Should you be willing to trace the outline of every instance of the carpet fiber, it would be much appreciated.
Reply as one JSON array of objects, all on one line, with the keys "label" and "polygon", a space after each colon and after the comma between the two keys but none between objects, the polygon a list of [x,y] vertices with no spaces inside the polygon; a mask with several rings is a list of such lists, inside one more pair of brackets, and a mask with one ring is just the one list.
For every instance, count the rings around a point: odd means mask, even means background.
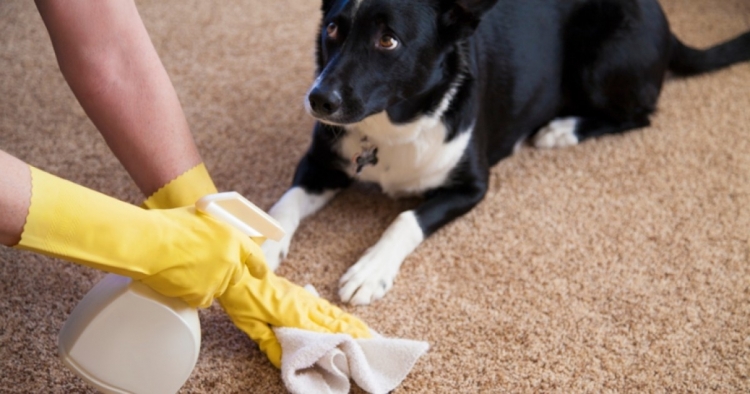
[{"label": "carpet fiber", "polygon": [[[569,149],[542,151],[526,148],[493,168],[489,195],[476,209],[432,236],[406,260],[394,286],[384,299],[366,307],[345,307],[384,335],[426,340],[433,346],[395,393],[582,392],[749,392],[750,380],[750,65],[744,64],[711,75],[667,81],[652,127],[623,135],[600,138]],[[204,159],[220,190],[236,190],[267,210],[288,187],[297,161],[306,150],[313,121],[305,113],[301,101],[313,77],[313,36],[318,24],[318,1],[226,1],[171,0],[137,2],[145,23],[179,94]],[[45,29],[31,1],[1,1],[0,14],[0,148],[38,167],[137,205],[143,198],[77,103],[61,75]],[[57,360],[56,336],[73,307],[101,277],[102,273],[38,255],[0,248],[0,393],[62,393],[91,391]],[[391,200],[368,187],[354,187],[302,225],[280,274],[300,284],[311,283],[327,298],[337,301],[338,279],[402,210],[415,206],[416,200]],[[201,312],[204,342],[198,364],[183,393],[284,393],[279,374],[216,305]],[[663,0],[663,5],[676,33],[688,44],[705,47],[750,29],[750,0]]]}]

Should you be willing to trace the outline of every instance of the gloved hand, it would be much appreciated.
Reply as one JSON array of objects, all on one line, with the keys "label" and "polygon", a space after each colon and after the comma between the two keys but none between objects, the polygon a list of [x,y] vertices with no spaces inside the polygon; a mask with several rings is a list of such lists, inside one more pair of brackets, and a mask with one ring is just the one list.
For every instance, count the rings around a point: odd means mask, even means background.
[{"label": "gloved hand", "polygon": [[245,273],[238,283],[229,287],[225,293],[219,298],[219,302],[235,324],[256,342],[274,366],[280,369],[282,350],[271,327],[290,327],[325,333],[346,333],[355,338],[368,338],[372,336],[366,324],[354,316],[346,313],[326,300],[312,294],[303,288],[277,276],[269,270],[264,277],[260,279]]},{"label": "gloved hand", "polygon": [[[355,338],[369,338],[371,334],[365,323],[323,299],[311,294],[303,288],[277,276],[269,270],[252,269],[244,272],[238,283],[233,285],[219,298],[219,302],[237,327],[253,339],[267,356],[273,365],[280,369],[281,361],[281,348],[271,327],[291,327],[327,333],[346,333]],[[144,203],[146,207],[163,209],[186,205],[193,205],[199,198],[217,192],[203,164],[182,175],[159,190]]]},{"label": "gloved hand", "polygon": [[230,286],[238,283],[249,266],[261,274],[267,270],[260,247],[241,232],[228,225],[196,211],[192,206],[167,210],[145,210],[59,178],[32,167],[32,197],[26,224],[17,248],[38,252],[141,281],[164,295],[181,298],[193,307],[206,307]]}]

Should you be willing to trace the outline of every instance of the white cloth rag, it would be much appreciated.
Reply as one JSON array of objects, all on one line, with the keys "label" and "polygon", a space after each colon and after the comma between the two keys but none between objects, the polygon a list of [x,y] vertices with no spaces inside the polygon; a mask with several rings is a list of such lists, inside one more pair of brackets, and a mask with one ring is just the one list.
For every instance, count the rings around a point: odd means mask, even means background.
[{"label": "white cloth rag", "polygon": [[386,338],[374,333],[373,337],[368,339],[355,339],[347,334],[327,334],[293,328],[274,328],[274,331],[282,349],[281,372],[286,387],[292,394],[346,394],[351,390],[350,379],[366,392],[374,394],[387,393],[401,384],[416,362],[429,349],[429,343],[404,339]]}]

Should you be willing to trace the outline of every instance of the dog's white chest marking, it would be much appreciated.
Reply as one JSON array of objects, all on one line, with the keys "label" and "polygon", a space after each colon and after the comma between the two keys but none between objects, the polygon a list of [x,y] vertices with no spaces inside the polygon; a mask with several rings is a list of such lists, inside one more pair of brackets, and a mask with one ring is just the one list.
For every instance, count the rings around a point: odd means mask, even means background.
[{"label": "dog's white chest marking", "polygon": [[394,196],[417,194],[450,183],[448,177],[463,155],[471,136],[471,130],[464,131],[451,141],[445,144],[446,128],[440,119],[425,116],[409,124],[395,125],[389,120],[386,113],[382,112],[367,118],[361,122],[346,126],[348,133],[343,137],[339,147],[341,154],[347,158],[355,158],[363,152],[363,139],[377,147],[377,164],[364,166],[357,176],[357,165],[351,164],[347,169],[348,174],[362,181],[378,183],[385,193]]}]

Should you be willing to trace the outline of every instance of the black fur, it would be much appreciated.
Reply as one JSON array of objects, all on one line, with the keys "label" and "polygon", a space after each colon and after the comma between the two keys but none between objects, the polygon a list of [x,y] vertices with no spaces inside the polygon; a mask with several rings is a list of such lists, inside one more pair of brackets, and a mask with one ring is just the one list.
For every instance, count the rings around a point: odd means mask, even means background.
[{"label": "black fur", "polygon": [[750,31],[732,40],[704,51],[692,48],[685,45],[674,36],[672,38],[672,55],[670,59],[669,67],[672,72],[678,75],[685,76],[690,76],[712,71],[740,62],[750,60]]},{"label": "black fur", "polygon": [[[750,32],[708,50],[698,50],[687,47],[674,36],[658,3],[654,0],[362,0],[355,19],[350,12],[356,4],[351,0],[324,0],[322,8],[324,14],[318,39],[317,63],[319,79],[309,98],[313,114],[321,121],[315,127],[312,145],[297,169],[293,184],[312,192],[344,188],[353,181],[344,169],[350,161],[336,153],[335,143],[347,132],[343,126],[385,110],[393,123],[405,123],[434,112],[450,87],[460,83],[448,110],[441,117],[448,130],[446,143],[464,131],[473,133],[463,157],[446,184],[424,193],[425,201],[414,211],[425,237],[472,208],[483,199],[488,187],[489,167],[511,154],[517,142],[524,140],[555,118],[573,115],[581,119],[575,132],[580,140],[646,126],[656,106],[666,72],[692,76],[750,59]],[[393,34],[402,45],[394,51],[383,51],[373,45],[382,34]],[[336,26],[334,38],[328,36],[327,27]]]}]

